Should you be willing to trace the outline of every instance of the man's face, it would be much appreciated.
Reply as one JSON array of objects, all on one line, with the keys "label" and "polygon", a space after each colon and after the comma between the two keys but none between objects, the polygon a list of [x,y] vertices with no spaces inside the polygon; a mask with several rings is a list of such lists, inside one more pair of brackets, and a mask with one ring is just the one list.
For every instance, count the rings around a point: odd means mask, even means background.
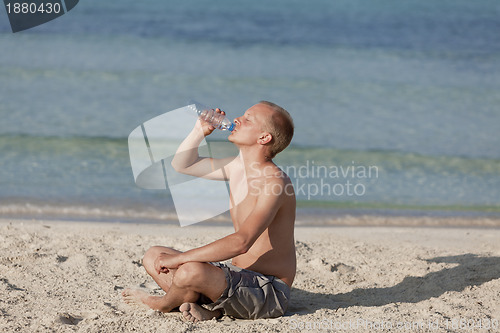
[{"label": "man's face", "polygon": [[235,119],[235,128],[227,139],[236,144],[242,144],[250,145],[255,144],[257,141],[265,131],[263,129],[270,116],[273,111],[270,107],[264,104],[256,104],[247,110],[242,116]]}]

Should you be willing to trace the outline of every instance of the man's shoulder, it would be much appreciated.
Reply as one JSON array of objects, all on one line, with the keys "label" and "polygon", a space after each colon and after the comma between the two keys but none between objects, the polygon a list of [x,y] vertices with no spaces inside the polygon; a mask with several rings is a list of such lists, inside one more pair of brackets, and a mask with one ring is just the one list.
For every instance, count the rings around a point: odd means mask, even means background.
[{"label": "man's shoulder", "polygon": [[271,194],[274,196],[284,196],[282,197],[290,196],[294,196],[294,191],[292,182],[287,174],[282,170],[279,167],[275,166],[274,170],[275,171],[265,177],[265,181],[263,185],[267,190],[266,192]]},{"label": "man's shoulder", "polygon": [[271,178],[275,180],[278,183],[284,183],[282,184],[290,183],[291,181],[288,175],[279,167],[275,165],[274,167],[274,171]]}]

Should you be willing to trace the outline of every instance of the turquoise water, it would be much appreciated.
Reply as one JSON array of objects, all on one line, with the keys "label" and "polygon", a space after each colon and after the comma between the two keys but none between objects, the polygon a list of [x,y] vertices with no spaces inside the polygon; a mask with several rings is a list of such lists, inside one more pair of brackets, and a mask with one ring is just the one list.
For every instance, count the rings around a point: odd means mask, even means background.
[{"label": "turquoise water", "polygon": [[[302,2],[290,1],[232,3],[129,1],[114,3],[85,0],[63,17],[28,31],[11,34],[4,10],[0,15],[0,215],[27,214],[130,216],[135,219],[176,217],[169,192],[145,191],[134,186],[126,139],[129,133],[144,121],[181,106],[193,98],[222,109],[234,118],[260,99],[271,100],[289,109],[297,125],[292,146],[275,161],[292,176],[301,207],[345,207],[351,212],[359,207],[382,209],[408,208],[424,213],[437,208],[458,216],[471,209],[479,214],[497,214],[500,210],[500,39],[500,5],[496,0],[423,2],[311,1],[305,10]],[[224,140],[223,133],[213,139]],[[372,170],[369,176],[361,171]]]}]

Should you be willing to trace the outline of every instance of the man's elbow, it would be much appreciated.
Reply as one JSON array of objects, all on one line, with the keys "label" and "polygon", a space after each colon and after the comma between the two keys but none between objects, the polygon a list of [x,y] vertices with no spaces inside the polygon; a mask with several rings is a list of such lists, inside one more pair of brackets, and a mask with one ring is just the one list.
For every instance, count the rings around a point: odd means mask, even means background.
[{"label": "man's elbow", "polygon": [[175,159],[175,155],[171,162],[171,164],[172,168],[176,171],[178,171],[179,167],[179,166]]},{"label": "man's elbow", "polygon": [[177,172],[180,173],[185,173],[185,169],[187,168],[181,167],[183,166],[179,164],[181,163],[176,162],[174,157],[171,163],[172,168]]},{"label": "man's elbow", "polygon": [[237,251],[238,255],[244,254],[247,253],[253,244],[249,238],[239,234],[235,234],[236,236],[236,244],[235,248]]},{"label": "man's elbow", "polygon": [[241,255],[247,253],[250,248],[250,246],[244,245],[243,245],[238,248],[239,252],[238,250],[238,255]]}]

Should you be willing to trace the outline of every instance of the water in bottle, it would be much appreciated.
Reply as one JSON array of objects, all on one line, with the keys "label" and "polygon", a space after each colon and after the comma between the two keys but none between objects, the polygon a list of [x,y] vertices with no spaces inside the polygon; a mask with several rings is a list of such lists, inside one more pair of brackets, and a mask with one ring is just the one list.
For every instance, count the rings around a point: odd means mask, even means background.
[{"label": "water in bottle", "polygon": [[199,118],[207,122],[217,129],[224,130],[232,131],[236,125],[224,115],[217,112],[213,109],[208,108],[197,102],[192,101],[188,107],[195,111],[198,114]]}]

